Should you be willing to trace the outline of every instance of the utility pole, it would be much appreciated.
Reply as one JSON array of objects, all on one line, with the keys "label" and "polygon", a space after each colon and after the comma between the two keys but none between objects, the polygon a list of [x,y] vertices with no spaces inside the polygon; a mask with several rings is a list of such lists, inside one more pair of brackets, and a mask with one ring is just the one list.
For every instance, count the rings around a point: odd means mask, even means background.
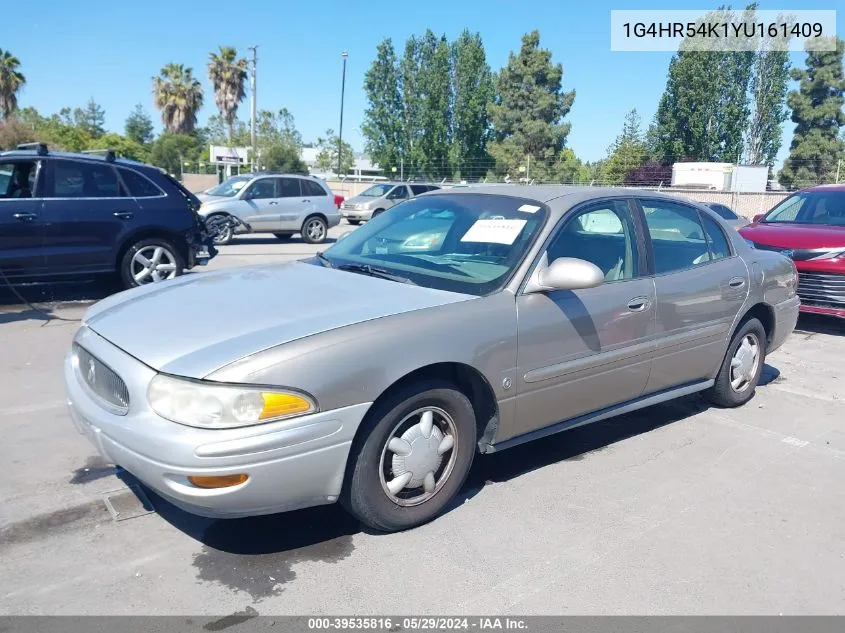
[{"label": "utility pole", "polygon": [[340,119],[338,139],[338,149],[337,172],[338,179],[341,177],[342,138],[343,124],[344,95],[345,91],[345,84],[346,64],[348,56],[348,52],[344,50],[341,54],[343,60],[342,83],[341,100]]},{"label": "utility pole", "polygon": [[252,51],[252,55],[251,66],[252,70],[251,77],[251,124],[250,128],[251,138],[251,162],[252,170],[255,171],[256,167],[256,156],[257,152],[256,135],[257,97],[256,99],[257,81],[257,51],[258,45],[246,47]]},{"label": "utility pole", "polygon": [[840,173],[842,161],[840,158],[837,163],[837,167],[835,180],[835,184],[839,184]]}]

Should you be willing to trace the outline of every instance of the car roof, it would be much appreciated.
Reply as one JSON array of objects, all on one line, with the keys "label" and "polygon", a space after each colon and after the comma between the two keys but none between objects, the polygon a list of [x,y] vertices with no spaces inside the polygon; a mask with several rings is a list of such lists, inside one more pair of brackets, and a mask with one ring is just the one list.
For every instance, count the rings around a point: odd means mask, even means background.
[{"label": "car roof", "polygon": [[485,184],[442,189],[427,195],[442,195],[491,194],[521,198],[544,203],[563,198],[567,207],[586,201],[609,197],[619,197],[644,196],[672,201],[677,201],[678,197],[647,190],[632,188],[597,187],[581,186],[553,185],[523,185]]},{"label": "car roof", "polygon": [[151,169],[161,171],[158,167],[130,159],[117,157],[112,161],[107,161],[106,156],[102,155],[55,151],[50,151],[46,154],[39,154],[37,150],[24,149],[22,150],[18,149],[0,152],[0,156],[7,158],[42,159],[48,158],[69,159],[95,163],[100,162],[108,162],[114,164],[135,167],[142,167]]},{"label": "car roof", "polygon": [[843,184],[825,184],[812,186],[801,190],[806,192],[823,191],[845,191],[845,183]]}]

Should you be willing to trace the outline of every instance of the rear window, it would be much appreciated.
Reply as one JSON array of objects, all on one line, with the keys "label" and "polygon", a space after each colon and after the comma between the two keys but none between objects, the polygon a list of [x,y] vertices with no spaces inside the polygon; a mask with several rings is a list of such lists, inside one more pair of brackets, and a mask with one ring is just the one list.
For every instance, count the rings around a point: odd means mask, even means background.
[{"label": "rear window", "polygon": [[118,170],[125,186],[128,190],[130,196],[138,198],[160,196],[164,194],[158,187],[147,178],[133,170],[119,168]]},{"label": "rear window", "polygon": [[301,182],[302,191],[302,195],[313,196],[326,196],[327,194],[325,190],[317,183],[313,181],[303,179],[299,182]]},{"label": "rear window", "polygon": [[414,195],[419,195],[426,192],[430,190],[430,187],[423,185],[410,185],[411,189]]},{"label": "rear window", "polygon": [[728,220],[734,220],[739,218],[730,208],[720,204],[713,204],[709,205],[710,209],[714,211],[718,215],[722,218]]}]

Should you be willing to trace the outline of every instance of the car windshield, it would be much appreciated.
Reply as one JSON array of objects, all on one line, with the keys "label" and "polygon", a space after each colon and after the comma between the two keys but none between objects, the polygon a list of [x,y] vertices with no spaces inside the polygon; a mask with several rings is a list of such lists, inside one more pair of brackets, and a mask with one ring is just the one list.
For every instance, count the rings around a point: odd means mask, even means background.
[{"label": "car windshield", "polygon": [[787,223],[810,224],[845,226],[845,191],[807,191],[797,193],[785,199],[768,213],[762,221],[766,223]]},{"label": "car windshield", "polygon": [[377,184],[379,185],[374,185],[362,192],[359,196],[364,197],[380,197],[384,195],[393,188],[393,185],[383,184]]},{"label": "car windshield", "polygon": [[219,185],[206,191],[207,195],[226,197],[234,197],[251,179],[251,177],[245,176],[236,176],[228,179]]},{"label": "car windshield", "polygon": [[547,219],[548,211],[541,203],[509,196],[485,194],[443,194],[411,199],[376,217],[338,242],[324,253],[325,260],[334,267],[367,266],[404,278],[420,286],[481,296],[500,290],[509,280],[529,249]]}]

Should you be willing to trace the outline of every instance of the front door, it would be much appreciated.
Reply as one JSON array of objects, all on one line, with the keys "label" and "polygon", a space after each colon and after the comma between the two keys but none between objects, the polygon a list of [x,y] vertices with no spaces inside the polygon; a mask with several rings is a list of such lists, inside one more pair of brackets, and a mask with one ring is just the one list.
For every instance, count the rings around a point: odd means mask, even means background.
[{"label": "front door", "polygon": [[119,183],[115,168],[107,162],[81,161],[66,159],[46,160],[46,194],[43,207],[44,231],[44,244],[47,266],[51,273],[104,272],[114,270],[119,246],[129,234],[142,224],[141,210],[133,198],[128,196]]},{"label": "front door", "polygon": [[42,202],[40,196],[39,162],[30,160],[2,160],[0,164],[0,271],[9,278],[25,275],[37,275],[44,272],[46,264],[43,247],[43,231]]},{"label": "front door", "polygon": [[723,358],[734,321],[746,299],[749,289],[748,271],[742,259],[732,252],[724,232],[714,220],[690,205],[661,199],[641,199],[641,203],[651,244],[657,302],[656,325],[657,349],[647,389],[650,393],[684,384],[713,378]]},{"label": "front door", "polygon": [[403,201],[409,199],[410,195],[407,186],[401,185],[394,188],[386,197],[387,208],[390,208]]},{"label": "front door", "polygon": [[595,288],[571,291],[563,290],[517,296],[518,334],[518,398],[514,427],[507,437],[519,435],[638,397],[646,387],[650,371],[655,302],[653,280],[646,276],[642,231],[638,229],[631,202],[621,199],[611,199],[584,207],[567,216],[549,243],[545,256],[549,263],[559,257],[574,257],[592,262],[605,273],[605,283]]},{"label": "front door", "polygon": [[279,230],[280,224],[281,205],[276,185],[277,178],[263,178],[253,182],[243,194],[239,203],[240,208],[238,215],[251,227],[254,232],[273,232]]}]

